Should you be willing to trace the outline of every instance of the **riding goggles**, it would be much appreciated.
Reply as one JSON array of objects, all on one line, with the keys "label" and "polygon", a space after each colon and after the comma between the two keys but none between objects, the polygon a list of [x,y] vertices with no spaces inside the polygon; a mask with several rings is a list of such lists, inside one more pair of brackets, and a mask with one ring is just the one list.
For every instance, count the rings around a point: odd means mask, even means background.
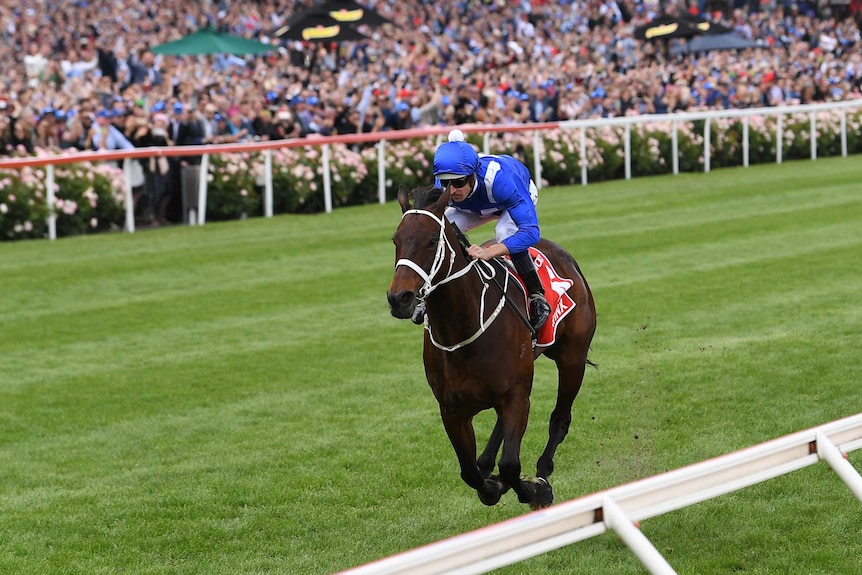
[{"label": "riding goggles", "polygon": [[468,182],[471,176],[468,175],[464,177],[456,179],[452,179],[443,181],[444,187],[452,186],[458,188],[464,187]]}]

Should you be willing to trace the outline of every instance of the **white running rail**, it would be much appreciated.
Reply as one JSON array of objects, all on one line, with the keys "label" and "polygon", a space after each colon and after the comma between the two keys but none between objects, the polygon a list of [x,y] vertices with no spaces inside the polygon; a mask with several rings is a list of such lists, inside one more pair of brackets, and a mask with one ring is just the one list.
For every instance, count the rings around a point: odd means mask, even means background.
[{"label": "white running rail", "polygon": [[653,575],[675,574],[673,569],[639,529],[636,522],[670,512],[780,476],[824,460],[849,487],[857,498],[862,502],[862,477],[846,458],[846,453],[862,448],[862,413],[722,456],[560,504],[341,572],[335,575],[467,575],[483,573],[613,530]]}]

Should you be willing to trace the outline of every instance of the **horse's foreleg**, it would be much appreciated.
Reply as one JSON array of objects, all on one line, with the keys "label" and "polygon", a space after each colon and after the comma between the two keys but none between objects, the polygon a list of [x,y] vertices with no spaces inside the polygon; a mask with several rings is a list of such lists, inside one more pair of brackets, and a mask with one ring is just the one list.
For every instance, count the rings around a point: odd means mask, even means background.
[{"label": "horse's foreleg", "polygon": [[462,481],[477,491],[480,501],[486,505],[496,505],[504,491],[504,486],[499,480],[484,477],[477,464],[476,457],[476,445],[474,429],[470,420],[462,418],[448,411],[441,406],[441,417],[443,424],[460,464]]},{"label": "horse's foreleg", "polygon": [[520,449],[523,436],[526,430],[530,404],[529,396],[518,401],[514,401],[500,409],[500,421],[502,425],[503,441],[503,449],[499,464],[501,480],[516,492],[520,502],[529,504],[533,508],[545,507],[551,504],[553,500],[553,493],[549,483],[541,478],[521,479]]},{"label": "horse's foreleg", "polygon": [[557,361],[559,376],[559,384],[556,404],[550,418],[548,431],[549,435],[547,444],[537,463],[537,476],[546,479],[551,475],[554,469],[554,458],[556,450],[566,437],[572,418],[572,406],[581,386],[585,371],[585,361],[565,363],[562,358]]},{"label": "horse's foreleg", "polygon": [[487,445],[478,459],[478,466],[483,477],[488,478],[492,473],[496,464],[496,459],[498,452],[503,440],[503,427],[501,419],[498,412],[495,426],[489,438]]}]

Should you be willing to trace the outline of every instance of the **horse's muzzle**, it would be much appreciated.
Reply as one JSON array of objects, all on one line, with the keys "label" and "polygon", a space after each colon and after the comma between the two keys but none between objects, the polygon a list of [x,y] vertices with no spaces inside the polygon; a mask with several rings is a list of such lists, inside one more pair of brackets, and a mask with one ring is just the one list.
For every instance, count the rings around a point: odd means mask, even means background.
[{"label": "horse's muzzle", "polygon": [[412,291],[404,290],[397,293],[387,291],[387,298],[392,316],[399,319],[407,319],[412,317],[417,301],[415,294]]}]

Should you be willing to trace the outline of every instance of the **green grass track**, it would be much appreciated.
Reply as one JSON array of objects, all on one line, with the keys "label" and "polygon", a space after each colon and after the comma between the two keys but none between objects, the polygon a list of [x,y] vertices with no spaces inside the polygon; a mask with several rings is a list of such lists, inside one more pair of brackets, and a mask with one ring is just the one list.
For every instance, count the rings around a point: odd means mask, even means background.
[{"label": "green grass track", "polygon": [[[510,492],[497,507],[485,508],[463,481],[422,372],[420,327],[390,317],[384,295],[393,272],[394,250],[390,239],[401,214],[396,203],[342,209],[315,216],[291,216],[65,239],[0,244],[0,573],[19,575],[259,575],[324,575],[526,513]],[[553,483],[559,502],[701,461],[862,411],[862,165],[858,156],[542,190],[538,207],[544,235],[573,251],[594,291],[599,323],[590,358],[600,367],[588,370],[568,439],[559,449]],[[857,574],[862,553],[862,506],[823,462],[789,475],[643,522],[641,528],[680,574]],[[611,532],[496,571],[504,575],[641,574],[647,572],[621,541]],[[555,390],[555,366],[545,358],[538,361],[532,418],[523,446],[524,471],[531,471],[543,444]],[[475,422],[483,440],[492,427],[490,413]],[[490,238],[489,227],[471,232],[474,242]],[[853,452],[849,461],[862,470],[862,454]]]}]

